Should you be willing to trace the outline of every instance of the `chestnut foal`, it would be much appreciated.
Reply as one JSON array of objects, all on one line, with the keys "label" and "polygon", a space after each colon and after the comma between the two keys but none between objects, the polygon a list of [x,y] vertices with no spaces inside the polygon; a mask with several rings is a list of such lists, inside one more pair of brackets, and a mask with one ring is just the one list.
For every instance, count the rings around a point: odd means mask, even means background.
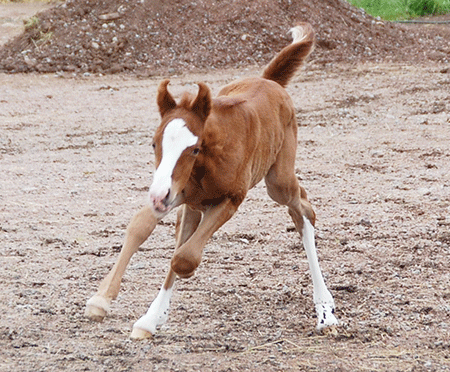
[{"label": "chestnut foal", "polygon": [[156,131],[153,144],[156,160],[156,169],[149,193],[150,203],[134,216],[128,227],[124,244],[117,261],[111,271],[101,283],[98,292],[87,302],[86,317],[101,322],[108,312],[111,300],[117,297],[122,277],[131,257],[152,232],[159,220],[175,207],[182,205],[177,215],[176,232],[176,247],[166,279],[147,313],[134,324],[131,337],[137,339],[147,338],[156,332],[157,327],[165,323],[168,317],[169,304],[176,277],[187,278],[193,275],[201,260],[203,248],[214,232],[233,216],[249,190],[264,178],[269,196],[278,203],[286,205],[297,229],[303,238],[313,282],[314,301],[318,319],[317,329],[337,324],[334,314],[334,301],[325,284],[318,262],[314,238],[315,214],[307,198],[305,190],[299,185],[295,173],[295,161],[297,141],[297,125],[294,105],[284,88],[312,50],[314,43],[314,30],[305,22],[291,29],[294,41],[277,55],[264,70],[262,77],[248,78],[227,85],[220,92],[217,98],[212,98],[208,87],[200,82],[197,97],[185,93],[178,104],[167,90],[169,80],[164,80],[158,88],[157,101],[162,120]]}]

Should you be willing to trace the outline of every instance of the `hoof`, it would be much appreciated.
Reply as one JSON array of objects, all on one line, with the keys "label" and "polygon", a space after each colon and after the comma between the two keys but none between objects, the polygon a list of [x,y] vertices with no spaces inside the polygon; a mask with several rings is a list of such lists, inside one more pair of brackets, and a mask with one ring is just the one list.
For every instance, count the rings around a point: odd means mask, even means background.
[{"label": "hoof", "polygon": [[338,336],[338,326],[336,325],[331,325],[333,326],[328,326],[319,330],[318,329],[318,333],[326,336],[331,336],[335,337]]},{"label": "hoof", "polygon": [[91,320],[97,322],[102,322],[107,314],[107,313],[104,309],[91,305],[87,305],[85,311],[85,316]]},{"label": "hoof", "polygon": [[85,316],[91,320],[98,322],[102,322],[106,315],[109,309],[109,305],[106,299],[99,296],[95,296],[87,301],[85,312]]},{"label": "hoof", "polygon": [[132,334],[131,332],[130,338],[133,340],[137,341],[147,339],[149,339],[153,337],[152,333],[146,330],[141,329],[139,328],[133,327]]}]

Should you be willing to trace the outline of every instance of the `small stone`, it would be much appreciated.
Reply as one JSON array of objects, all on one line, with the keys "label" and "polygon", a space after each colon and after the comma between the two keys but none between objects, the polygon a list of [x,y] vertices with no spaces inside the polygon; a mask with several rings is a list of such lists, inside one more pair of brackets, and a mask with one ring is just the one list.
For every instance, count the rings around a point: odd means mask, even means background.
[{"label": "small stone", "polygon": [[120,18],[120,14],[117,12],[113,12],[111,13],[103,14],[99,16],[99,19],[102,20],[106,20],[106,21],[110,20],[114,20]]}]

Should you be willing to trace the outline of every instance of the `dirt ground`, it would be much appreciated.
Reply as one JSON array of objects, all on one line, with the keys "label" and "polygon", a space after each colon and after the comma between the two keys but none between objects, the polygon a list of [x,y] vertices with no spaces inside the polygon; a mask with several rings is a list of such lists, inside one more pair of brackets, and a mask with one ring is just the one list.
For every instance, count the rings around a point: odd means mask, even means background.
[{"label": "dirt ground", "polygon": [[[0,238],[0,314],[0,371],[432,371],[450,371],[450,69],[446,64],[369,63],[353,65],[309,63],[288,88],[298,109],[299,131],[297,174],[317,211],[317,242],[321,266],[335,301],[341,326],[333,334],[317,334],[308,265],[301,242],[285,209],[270,200],[262,183],[252,190],[236,216],[217,232],[207,246],[202,264],[193,279],[177,281],[169,321],[151,341],[133,342],[128,339],[133,322],[143,314],[161,286],[173,251],[175,212],[169,215],[133,258],[109,317],[98,325],[83,317],[85,303],[116,260],[129,219],[144,204],[153,169],[151,137],[159,121],[154,98],[159,77],[89,74],[0,74]],[[171,90],[178,96],[184,89],[195,91],[195,81],[204,80],[216,94],[221,86],[237,78],[260,73],[255,68],[172,76]]]}]

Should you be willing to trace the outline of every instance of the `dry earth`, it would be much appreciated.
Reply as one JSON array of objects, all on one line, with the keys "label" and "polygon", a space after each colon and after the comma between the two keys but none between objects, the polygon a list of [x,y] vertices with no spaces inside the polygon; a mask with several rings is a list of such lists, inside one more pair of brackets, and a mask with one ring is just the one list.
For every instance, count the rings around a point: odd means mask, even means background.
[{"label": "dry earth", "polygon": [[[354,68],[339,66],[326,70],[310,67],[289,87],[299,111],[298,175],[318,210],[317,238],[321,264],[337,303],[337,314],[343,324],[334,335],[318,335],[313,332],[315,323],[310,280],[305,255],[286,211],[267,198],[263,184],[252,190],[239,212],[208,244],[202,265],[193,279],[178,282],[169,322],[153,340],[134,344],[127,338],[133,322],[142,314],[162,283],[172,252],[174,214],[161,224],[132,261],[110,317],[101,324],[90,323],[83,316],[84,305],[116,258],[127,221],[145,201],[152,170],[151,135],[159,120],[153,101],[158,80],[115,76],[72,79],[50,75],[1,75],[1,249],[1,371],[49,371],[248,370],[393,371],[450,370],[450,307],[449,272],[450,181],[448,169],[450,153],[449,75],[440,67],[418,67],[394,65],[367,65]],[[171,79],[173,92],[194,88],[193,81],[204,80],[215,90],[237,76],[246,76],[257,71],[226,71],[220,74],[188,75]]]},{"label": "dry earth", "polygon": [[[69,73],[46,75],[0,75],[0,240],[0,371],[9,371],[349,371],[450,371],[450,112],[450,72],[446,65],[362,64],[355,66],[310,64],[289,87],[299,114],[298,176],[316,208],[319,257],[328,284],[335,297],[340,326],[334,334],[316,335],[311,283],[305,253],[286,211],[269,200],[262,183],[252,190],[236,216],[216,234],[207,246],[201,267],[193,278],[177,282],[169,321],[151,341],[131,342],[128,338],[133,322],[144,313],[163,281],[174,245],[174,213],[168,216],[132,260],[110,316],[100,325],[83,318],[84,305],[117,258],[126,225],[135,211],[144,204],[153,169],[150,139],[159,120],[154,101],[159,78],[89,75],[74,77]],[[216,93],[222,85],[238,77],[259,74],[259,70],[245,69],[172,77],[171,91],[195,90],[194,81],[206,81]]]}]

